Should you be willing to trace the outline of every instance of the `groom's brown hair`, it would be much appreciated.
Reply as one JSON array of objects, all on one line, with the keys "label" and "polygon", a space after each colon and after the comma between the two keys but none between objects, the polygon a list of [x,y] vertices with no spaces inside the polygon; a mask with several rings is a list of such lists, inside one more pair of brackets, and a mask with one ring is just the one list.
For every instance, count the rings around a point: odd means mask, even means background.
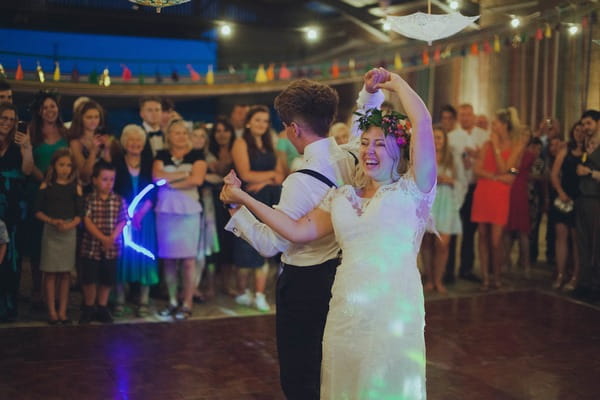
[{"label": "groom's brown hair", "polygon": [[339,99],[337,92],[329,86],[313,81],[305,79],[301,79],[293,82],[275,98],[274,106],[282,121],[288,125],[294,122],[301,122],[309,125],[315,134],[322,137],[327,137],[329,129],[336,115]]}]

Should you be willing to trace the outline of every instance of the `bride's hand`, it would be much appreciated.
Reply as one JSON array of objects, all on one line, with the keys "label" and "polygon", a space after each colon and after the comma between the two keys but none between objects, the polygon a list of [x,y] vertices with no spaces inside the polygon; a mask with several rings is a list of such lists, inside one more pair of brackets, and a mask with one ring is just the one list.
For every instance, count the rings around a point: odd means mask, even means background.
[{"label": "bride's hand", "polygon": [[390,78],[390,72],[381,67],[372,69],[366,73],[364,77],[364,81],[365,89],[370,93],[375,93],[379,89],[378,84],[388,81]]},{"label": "bride's hand", "polygon": [[246,194],[241,188],[231,185],[227,184],[222,187],[219,198],[222,202],[226,204],[243,204],[243,199]]},{"label": "bride's hand", "polygon": [[396,92],[400,89],[400,84],[405,81],[401,78],[398,74],[389,72],[384,70],[389,75],[388,79],[377,83],[376,86],[377,89],[384,89],[389,91]]},{"label": "bride's hand", "polygon": [[242,183],[240,179],[237,176],[234,170],[230,170],[230,171],[223,179],[224,184],[240,188]]}]

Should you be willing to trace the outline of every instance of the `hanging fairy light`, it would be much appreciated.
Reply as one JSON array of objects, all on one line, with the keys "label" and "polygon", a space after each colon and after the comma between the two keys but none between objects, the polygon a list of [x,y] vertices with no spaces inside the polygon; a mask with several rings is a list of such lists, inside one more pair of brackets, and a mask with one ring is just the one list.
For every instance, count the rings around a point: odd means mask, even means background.
[{"label": "hanging fairy light", "polygon": [[511,27],[516,28],[520,26],[521,22],[519,18],[515,16],[513,16],[510,22]]},{"label": "hanging fairy light", "polygon": [[573,36],[579,32],[579,28],[578,25],[574,24],[571,24],[568,28],[568,30],[569,34]]},{"label": "hanging fairy light", "polygon": [[454,0],[448,2],[449,6],[452,10],[457,10],[459,7],[459,2]]},{"label": "hanging fairy light", "polygon": [[382,27],[383,31],[387,32],[391,30],[391,25],[388,21],[384,21]]},{"label": "hanging fairy light", "polygon": [[220,34],[224,37],[228,37],[231,35],[232,31],[232,29],[230,25],[228,24],[223,24],[219,29]]},{"label": "hanging fairy light", "polygon": [[306,27],[306,36],[307,40],[312,42],[317,40],[319,35],[317,29],[312,27],[308,27],[307,29]]},{"label": "hanging fairy light", "polygon": [[155,7],[157,13],[160,13],[162,8],[172,6],[178,5],[189,2],[191,0],[129,0],[129,1],[138,5],[146,6],[151,7]]}]

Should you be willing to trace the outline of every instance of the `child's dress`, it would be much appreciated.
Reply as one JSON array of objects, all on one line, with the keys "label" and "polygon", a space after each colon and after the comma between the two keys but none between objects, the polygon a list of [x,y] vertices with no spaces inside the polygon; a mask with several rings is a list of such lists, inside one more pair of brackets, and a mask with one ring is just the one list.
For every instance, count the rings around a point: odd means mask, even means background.
[{"label": "child's dress", "polygon": [[[42,240],[40,266],[41,271],[52,273],[67,272],[71,272],[75,270],[76,250],[76,229],[70,229],[64,232],[59,230],[56,226],[44,222]],[[83,200],[77,191],[77,182],[72,182],[66,185],[54,183],[38,192],[36,207],[35,209],[42,212],[51,218],[64,220],[68,222],[72,221],[76,217],[81,217],[83,213]]]}]

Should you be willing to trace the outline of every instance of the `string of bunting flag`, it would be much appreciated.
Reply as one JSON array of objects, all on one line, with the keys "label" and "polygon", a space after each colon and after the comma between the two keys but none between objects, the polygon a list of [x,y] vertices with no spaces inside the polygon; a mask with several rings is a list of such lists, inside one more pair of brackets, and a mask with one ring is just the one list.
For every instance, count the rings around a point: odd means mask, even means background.
[{"label": "string of bunting flag", "polygon": [[[75,65],[69,73],[61,73],[60,61],[76,61],[82,58],[58,57],[22,53],[29,59],[36,59],[35,64],[30,63],[26,64],[19,59],[16,66],[7,71],[1,62],[2,56],[10,54],[0,51],[0,77],[22,81],[37,81],[41,83],[65,81],[91,83],[107,88],[114,84],[120,85],[135,84],[186,84],[211,85],[245,83],[265,83],[278,80],[283,81],[300,78],[307,78],[319,80],[333,80],[357,76],[374,67],[381,66],[399,71],[406,70],[416,70],[457,57],[476,56],[483,54],[501,53],[504,49],[516,48],[532,40],[540,41],[552,38],[554,32],[565,29],[572,35],[578,33],[571,28],[576,24],[559,22],[555,24],[540,22],[522,26],[518,32],[503,29],[488,30],[464,37],[485,38],[465,43],[460,37],[441,44],[424,47],[416,42],[411,41],[392,51],[389,57],[359,56],[342,61],[338,59],[316,64],[290,63],[277,63],[261,64],[256,68],[251,68],[247,63],[238,68],[231,66],[223,70],[216,70],[210,64],[202,75],[191,63],[180,62],[187,73],[183,75],[175,68],[167,78],[157,71],[154,75],[147,75],[142,72],[154,61],[135,60],[140,72],[135,75],[127,61],[120,62],[120,71],[110,71],[107,67],[93,70],[87,75],[80,74]],[[582,30],[586,30],[590,23],[590,15],[583,15],[580,24]],[[93,59],[100,65],[105,64],[102,59]],[[51,71],[51,76],[47,76],[46,71]],[[19,54],[10,53],[11,57]]]}]

